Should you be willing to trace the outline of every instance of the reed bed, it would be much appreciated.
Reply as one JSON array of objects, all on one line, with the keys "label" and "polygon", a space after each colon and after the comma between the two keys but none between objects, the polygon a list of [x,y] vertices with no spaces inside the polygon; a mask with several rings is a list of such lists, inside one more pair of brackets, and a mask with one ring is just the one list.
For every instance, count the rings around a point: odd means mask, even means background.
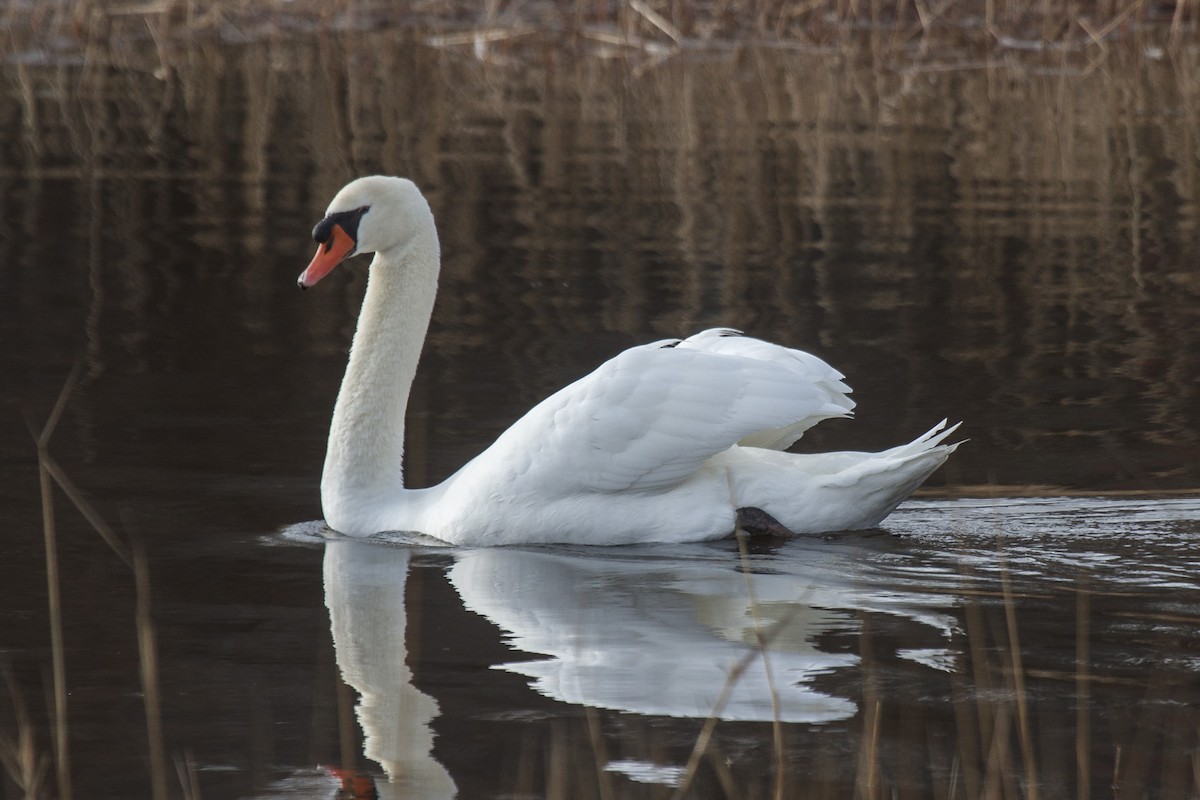
[{"label": "reed bed", "polygon": [[800,3],[771,0],[548,0],[532,3],[490,2],[349,0],[327,3],[314,0],[144,0],[95,0],[72,4],[42,0],[32,5],[9,3],[2,23],[13,41],[27,45],[30,37],[57,44],[153,38],[157,42],[213,36],[244,41],[285,32],[394,30],[436,46],[484,48],[536,41],[653,57],[682,50],[720,49],[747,44],[846,50],[868,46],[882,55],[914,49],[935,49],[972,42],[998,49],[1034,51],[1106,50],[1114,42],[1142,39],[1149,31],[1176,43],[1196,33],[1199,16],[1195,0],[1156,3],[1145,0],[1099,0],[1087,4],[1055,0],[816,0]]},{"label": "reed bed", "polygon": [[[9,689],[16,733],[10,734],[0,726],[0,765],[27,800],[68,800],[75,796],[71,765],[69,695],[63,615],[63,589],[71,580],[60,573],[58,532],[55,491],[62,493],[112,551],[133,573],[137,603],[133,621],[137,632],[140,692],[144,703],[150,795],[153,800],[165,800],[169,797],[155,626],[151,611],[151,589],[149,567],[143,546],[134,538],[128,544],[103,519],[50,453],[50,443],[83,369],[80,361],[68,376],[47,419],[40,428],[29,422],[30,431],[36,444],[41,493],[52,681],[47,697],[52,746],[49,755],[41,751],[36,726],[26,708],[24,697],[7,664],[1,672]],[[88,796],[95,787],[83,787],[82,795]],[[47,774],[52,763],[54,780],[50,781]]]}]

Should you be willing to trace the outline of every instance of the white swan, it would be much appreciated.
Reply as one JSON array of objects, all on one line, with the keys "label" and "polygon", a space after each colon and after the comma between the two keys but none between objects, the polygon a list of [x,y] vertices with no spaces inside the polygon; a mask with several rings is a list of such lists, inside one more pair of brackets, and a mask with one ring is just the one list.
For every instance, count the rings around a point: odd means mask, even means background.
[{"label": "white swan", "polygon": [[475,546],[529,543],[609,544],[703,540],[728,536],[737,526],[798,534],[875,527],[958,447],[941,443],[958,425],[945,429],[945,421],[911,443],[878,453],[845,452],[803,456],[781,452],[822,419],[849,416],[854,404],[840,373],[815,356],[721,330],[630,348],[534,407],[486,450],[437,487],[404,489],[401,470],[406,405],[435,299],[440,262],[438,238],[431,210],[416,185],[404,178],[374,176],[357,179],[338,192],[313,234],[318,251],[297,282],[303,289],[316,284],[343,259],[360,252],[375,252],[345,376],[334,408],[320,495],[327,525],[343,534],[362,536],[388,531],[416,531],[454,544]]}]

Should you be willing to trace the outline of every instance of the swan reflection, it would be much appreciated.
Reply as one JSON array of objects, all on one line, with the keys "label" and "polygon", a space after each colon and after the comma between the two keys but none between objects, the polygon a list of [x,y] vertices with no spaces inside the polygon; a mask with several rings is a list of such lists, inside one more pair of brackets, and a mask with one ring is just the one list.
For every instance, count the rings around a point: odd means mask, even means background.
[{"label": "swan reflection", "polygon": [[364,734],[364,754],[382,767],[388,782],[377,787],[379,797],[453,798],[457,788],[447,772],[432,756],[433,734],[430,725],[439,712],[437,702],[412,685],[412,672],[407,663],[405,594],[411,550],[332,540],[326,546],[324,564],[325,599],[329,612],[337,662],[344,680],[361,695],[356,711]]},{"label": "swan reflection", "polygon": [[[532,654],[492,666],[530,678],[533,689],[557,701],[645,715],[820,724],[848,718],[858,712],[858,703],[835,688],[852,681],[822,680],[856,666],[860,658],[842,635],[858,634],[863,611],[899,616],[923,629],[928,648],[896,653],[939,669],[953,668],[953,656],[943,648],[956,625],[949,608],[956,598],[902,586],[863,573],[864,565],[887,559],[853,557],[854,544],[794,541],[769,554],[740,558],[732,544],[665,547],[441,550],[455,560],[447,575],[466,608],[499,626],[512,650]],[[324,577],[337,659],[345,681],[361,694],[357,715],[365,734],[365,754],[382,766],[390,783],[417,797],[451,797],[456,789],[446,770],[433,758],[431,723],[439,712],[436,701],[413,686],[406,650],[405,587],[413,549],[338,539],[327,544]],[[846,575],[847,564],[857,564],[855,574]]]},{"label": "swan reflection", "polygon": [[837,575],[845,565],[843,548],[820,549],[799,543],[803,558],[780,555],[748,558],[749,581],[737,553],[715,546],[613,549],[602,551],[483,549],[458,553],[448,576],[466,606],[504,630],[513,649],[546,657],[508,662],[498,667],[531,678],[536,691],[559,701],[647,715],[702,718],[714,715],[723,720],[825,723],[854,716],[857,703],[813,686],[818,677],[859,664],[857,653],[823,650],[819,644],[827,634],[855,634],[860,628],[858,612],[868,610],[907,616],[947,636],[954,628],[953,618],[937,610],[948,604],[946,595],[892,594]]}]

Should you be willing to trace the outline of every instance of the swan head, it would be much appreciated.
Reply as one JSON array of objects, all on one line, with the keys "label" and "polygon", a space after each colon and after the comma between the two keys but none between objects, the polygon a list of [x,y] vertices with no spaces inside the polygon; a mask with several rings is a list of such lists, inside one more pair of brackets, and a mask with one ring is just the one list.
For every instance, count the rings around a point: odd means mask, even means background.
[{"label": "swan head", "polygon": [[306,289],[318,282],[343,260],[356,254],[384,251],[403,245],[412,235],[417,220],[433,219],[428,204],[412,180],[387,176],[369,176],[356,179],[342,188],[329,204],[324,217],[313,229],[313,238],[318,244],[317,252],[298,280],[300,289]]}]

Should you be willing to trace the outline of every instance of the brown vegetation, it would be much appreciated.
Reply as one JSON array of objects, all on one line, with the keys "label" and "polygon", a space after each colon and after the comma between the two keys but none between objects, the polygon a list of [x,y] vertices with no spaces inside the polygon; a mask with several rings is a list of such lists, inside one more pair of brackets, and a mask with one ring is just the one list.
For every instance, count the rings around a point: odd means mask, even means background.
[{"label": "brown vegetation", "polygon": [[27,6],[8,5],[4,26],[9,32],[10,44],[24,50],[35,39],[52,48],[153,38],[160,46],[173,40],[215,37],[238,42],[301,32],[366,31],[389,30],[439,46],[492,46],[531,41],[654,56],[686,49],[719,49],[747,45],[846,50],[865,46],[878,53],[894,54],[984,44],[996,50],[1055,51],[1106,50],[1111,42],[1169,37],[1173,42],[1196,33],[1199,17],[1196,0],[1100,0],[1085,4],[1054,0],[812,0],[798,3],[781,0],[543,0],[536,2],[441,0],[390,2],[383,0],[260,0],[92,0],[75,4],[42,2]]}]

